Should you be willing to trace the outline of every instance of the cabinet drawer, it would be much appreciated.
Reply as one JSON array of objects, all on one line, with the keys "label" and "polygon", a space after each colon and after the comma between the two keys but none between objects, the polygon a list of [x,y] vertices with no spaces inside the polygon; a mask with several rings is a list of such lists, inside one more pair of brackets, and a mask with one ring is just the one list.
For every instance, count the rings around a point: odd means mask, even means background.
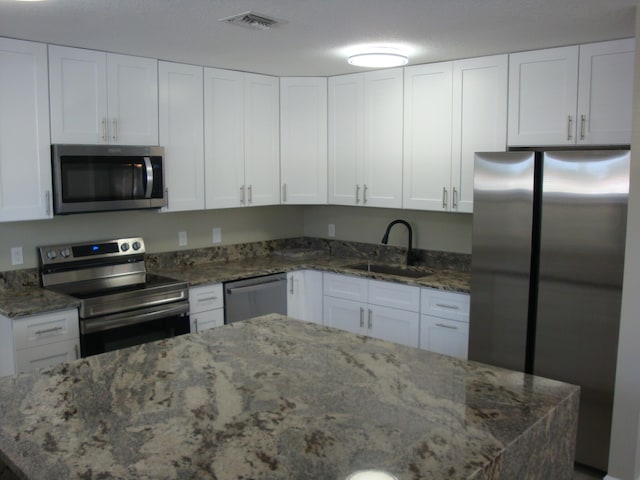
[{"label": "cabinet drawer", "polygon": [[420,302],[420,288],[417,287],[382,281],[370,280],[369,285],[368,294],[369,304],[371,304],[409,311],[415,312],[419,312]]},{"label": "cabinet drawer", "polygon": [[426,288],[423,288],[421,294],[421,313],[442,318],[465,322],[469,322],[470,298],[469,294],[448,292]]},{"label": "cabinet drawer", "polygon": [[15,346],[16,350],[44,345],[65,340],[77,339],[79,336],[79,331],[78,314],[76,309],[59,311],[14,320],[13,325]]},{"label": "cabinet drawer", "polygon": [[420,348],[426,350],[467,360],[469,330],[469,324],[465,322],[454,321],[426,315],[422,315],[420,329]]},{"label": "cabinet drawer", "polygon": [[194,314],[190,314],[191,329],[191,333],[201,332],[208,329],[224,325],[224,308],[220,308],[215,310],[211,310]]},{"label": "cabinet drawer", "polygon": [[368,280],[352,276],[337,274],[325,273],[323,283],[324,295],[333,297],[342,298],[355,301],[366,302],[368,295]]},{"label": "cabinet drawer", "polygon": [[224,305],[223,288],[222,284],[214,284],[189,288],[189,294],[190,314],[202,312],[219,308],[222,308]]},{"label": "cabinet drawer", "polygon": [[17,372],[32,372],[38,369],[54,366],[58,364],[75,360],[79,358],[79,340],[77,338],[38,346],[26,349],[21,349],[16,351],[16,368]]}]

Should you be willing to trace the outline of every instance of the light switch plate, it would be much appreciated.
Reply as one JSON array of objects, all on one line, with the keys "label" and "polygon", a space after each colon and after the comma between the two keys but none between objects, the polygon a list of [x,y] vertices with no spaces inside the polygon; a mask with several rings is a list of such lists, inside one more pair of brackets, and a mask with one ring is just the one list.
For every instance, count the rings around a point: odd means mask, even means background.
[{"label": "light switch plate", "polygon": [[217,244],[217,243],[221,243],[221,228],[217,227],[214,227],[212,230],[212,243]]},{"label": "light switch plate", "polygon": [[16,247],[12,247],[11,250],[11,261],[12,265],[21,265],[24,263],[23,254],[23,248],[20,246]]},{"label": "light switch plate", "polygon": [[188,242],[187,241],[187,232],[185,231],[179,231],[178,234],[178,238],[179,246],[187,246]]}]

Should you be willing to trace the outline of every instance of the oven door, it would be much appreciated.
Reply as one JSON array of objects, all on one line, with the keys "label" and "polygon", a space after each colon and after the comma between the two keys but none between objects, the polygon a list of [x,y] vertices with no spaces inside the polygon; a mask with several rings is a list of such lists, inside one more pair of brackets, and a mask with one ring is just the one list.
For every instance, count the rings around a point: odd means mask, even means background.
[{"label": "oven door", "polygon": [[100,317],[89,318],[80,320],[81,357],[85,357],[132,346],[189,333],[190,329],[189,312],[189,301],[182,301],[169,304],[138,309]]}]

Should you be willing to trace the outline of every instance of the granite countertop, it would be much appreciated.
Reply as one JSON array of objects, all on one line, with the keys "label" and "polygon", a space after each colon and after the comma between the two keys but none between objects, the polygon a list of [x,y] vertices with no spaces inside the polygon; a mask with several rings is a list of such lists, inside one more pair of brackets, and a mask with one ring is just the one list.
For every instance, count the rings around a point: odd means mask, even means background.
[{"label": "granite countertop", "polygon": [[[312,253],[291,256],[283,255],[257,256],[241,260],[206,262],[168,267],[151,266],[148,271],[188,282],[190,286],[218,283],[257,276],[303,269],[312,269],[352,275],[419,286],[459,292],[470,292],[470,273],[450,270],[432,269],[433,274],[422,278],[413,278],[366,272],[349,268],[347,266],[364,262],[361,257],[332,256]],[[11,289],[0,290],[0,314],[13,319],[44,312],[77,307],[79,303],[77,299],[34,286]]]},{"label": "granite countertop", "polygon": [[354,470],[374,468],[390,471],[400,480],[423,479],[512,479],[516,478],[570,480],[572,475],[579,388],[568,384],[444,356],[280,316],[270,315],[209,330],[90,357],[37,372],[0,379],[0,458],[22,478],[32,480],[93,479],[179,480],[194,479],[240,480],[343,479]]}]

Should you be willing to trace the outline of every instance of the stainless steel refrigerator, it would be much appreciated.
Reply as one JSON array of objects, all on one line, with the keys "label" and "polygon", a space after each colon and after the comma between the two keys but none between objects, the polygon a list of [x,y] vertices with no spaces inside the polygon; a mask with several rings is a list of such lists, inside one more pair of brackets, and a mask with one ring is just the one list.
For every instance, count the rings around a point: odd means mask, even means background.
[{"label": "stainless steel refrigerator", "polygon": [[628,150],[583,150],[579,151],[524,151],[501,153],[476,153],[475,166],[469,359],[580,385],[581,389],[576,461],[603,470],[607,468],[616,363],[624,257],[630,154]]}]

